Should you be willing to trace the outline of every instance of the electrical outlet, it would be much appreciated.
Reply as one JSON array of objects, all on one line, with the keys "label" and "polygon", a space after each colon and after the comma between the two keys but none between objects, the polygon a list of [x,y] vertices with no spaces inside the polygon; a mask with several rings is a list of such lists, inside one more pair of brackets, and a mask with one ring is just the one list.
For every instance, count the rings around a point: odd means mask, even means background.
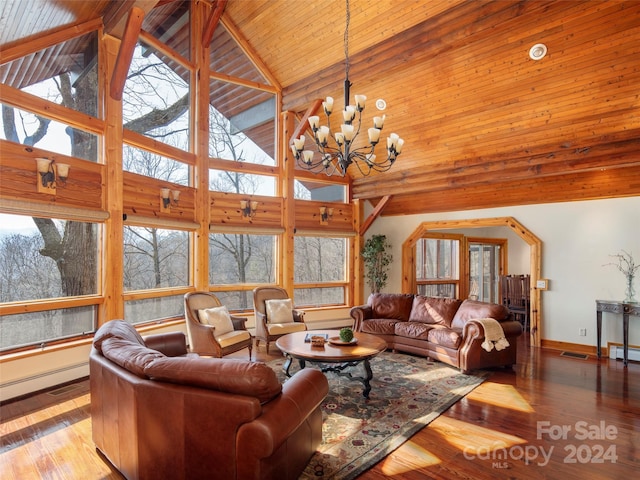
[{"label": "electrical outlet", "polygon": [[579,331],[579,335],[582,336],[586,336],[587,334],[587,329],[585,328],[580,328]]}]

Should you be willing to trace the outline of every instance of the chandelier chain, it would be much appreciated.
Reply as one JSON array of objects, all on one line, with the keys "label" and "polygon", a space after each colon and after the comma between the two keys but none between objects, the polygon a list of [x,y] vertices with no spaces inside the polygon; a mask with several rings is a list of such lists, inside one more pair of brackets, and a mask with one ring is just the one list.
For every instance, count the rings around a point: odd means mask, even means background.
[{"label": "chandelier chain", "polygon": [[349,56],[349,48],[348,39],[350,20],[350,13],[349,0],[346,0],[346,21],[344,35],[344,42],[345,64],[345,70],[346,78],[349,78],[350,63]]}]

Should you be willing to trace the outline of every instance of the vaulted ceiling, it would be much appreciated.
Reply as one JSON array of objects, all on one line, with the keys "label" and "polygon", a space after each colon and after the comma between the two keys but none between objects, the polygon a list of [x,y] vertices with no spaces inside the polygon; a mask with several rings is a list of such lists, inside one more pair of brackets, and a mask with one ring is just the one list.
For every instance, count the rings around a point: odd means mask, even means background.
[{"label": "vaulted ceiling", "polygon": [[[366,125],[377,111],[373,102],[381,97],[387,104],[384,134],[394,131],[406,140],[403,152],[391,171],[363,178],[352,168],[354,197],[376,202],[387,196],[383,214],[403,214],[635,195],[640,195],[640,2],[629,0],[498,0],[350,0],[349,42],[351,93],[367,94],[368,102],[364,114]],[[283,110],[296,112],[300,119],[316,100],[331,94],[341,109],[345,67],[344,60],[345,0],[227,0],[222,21],[237,28],[249,48],[283,89]],[[176,9],[183,1],[153,0],[125,1],[5,0],[0,8],[0,49],[48,32],[101,18],[107,32],[119,36],[130,7]],[[537,61],[530,58],[529,49],[538,42],[547,45],[548,55]]]}]

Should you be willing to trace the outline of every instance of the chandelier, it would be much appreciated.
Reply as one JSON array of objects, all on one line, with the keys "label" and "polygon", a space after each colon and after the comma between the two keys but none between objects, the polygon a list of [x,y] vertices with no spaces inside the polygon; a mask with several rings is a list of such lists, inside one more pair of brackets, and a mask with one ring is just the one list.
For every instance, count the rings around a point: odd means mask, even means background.
[{"label": "chandelier", "polygon": [[[367,130],[368,136],[368,144],[355,148],[355,142],[361,130],[362,114],[365,107],[366,95],[354,95],[355,105],[349,105],[350,90],[349,71],[348,33],[350,19],[349,0],[346,0],[346,24],[344,36],[345,68],[343,122],[340,127],[340,131],[332,133],[330,123],[330,119],[335,100],[328,96],[322,104],[327,121],[326,125],[320,125],[320,116],[309,116],[308,121],[320,156],[315,158],[315,152],[311,150],[304,150],[306,138],[302,134],[298,139],[294,139],[291,148],[296,159],[301,168],[318,173],[322,171],[328,176],[335,174],[345,176],[348,168],[351,164],[355,164],[364,177],[368,175],[373,171],[382,172],[389,170],[402,150],[404,142],[396,133],[391,133],[387,139],[387,153],[386,158],[378,157],[374,152],[380,138],[381,131],[384,125],[385,115],[373,117],[373,126]],[[386,107],[384,100],[377,100],[378,108],[382,110]]]}]

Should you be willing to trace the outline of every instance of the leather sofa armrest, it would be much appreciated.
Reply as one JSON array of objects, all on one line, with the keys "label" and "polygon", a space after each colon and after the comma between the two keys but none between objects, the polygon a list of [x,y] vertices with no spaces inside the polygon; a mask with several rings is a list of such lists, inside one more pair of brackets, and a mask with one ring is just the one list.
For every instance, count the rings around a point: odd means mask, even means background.
[{"label": "leather sofa armrest", "polygon": [[143,337],[146,346],[151,349],[156,350],[170,357],[182,356],[187,354],[187,347],[185,335],[181,332],[168,332],[170,333],[154,334]]},{"label": "leather sofa armrest", "polygon": [[[469,343],[474,340],[484,341],[484,329],[480,323],[474,320],[469,320],[465,325],[462,333],[463,339],[463,343]],[[510,338],[516,337],[522,334],[522,325],[516,321],[504,321],[500,323],[504,331],[505,337]]]},{"label": "leather sofa armrest", "polygon": [[369,305],[362,305],[360,306],[354,306],[350,311],[350,315],[354,320],[353,331],[360,331],[363,321],[372,318],[373,314],[373,308]]},{"label": "leather sofa armrest", "polygon": [[254,458],[266,458],[276,451],[322,402],[328,393],[328,382],[324,374],[314,369],[305,369],[298,372],[284,384],[282,394],[271,401],[263,405],[262,415],[252,422],[244,424],[239,428],[236,443],[242,455],[248,455]]},{"label": "leather sofa armrest", "polygon": [[245,317],[230,315],[231,320],[236,331],[241,330],[246,330],[246,323],[248,319]]},{"label": "leather sofa armrest", "polygon": [[522,324],[519,321],[513,320],[508,321],[500,322],[506,337],[515,337],[520,336],[523,332]]}]

